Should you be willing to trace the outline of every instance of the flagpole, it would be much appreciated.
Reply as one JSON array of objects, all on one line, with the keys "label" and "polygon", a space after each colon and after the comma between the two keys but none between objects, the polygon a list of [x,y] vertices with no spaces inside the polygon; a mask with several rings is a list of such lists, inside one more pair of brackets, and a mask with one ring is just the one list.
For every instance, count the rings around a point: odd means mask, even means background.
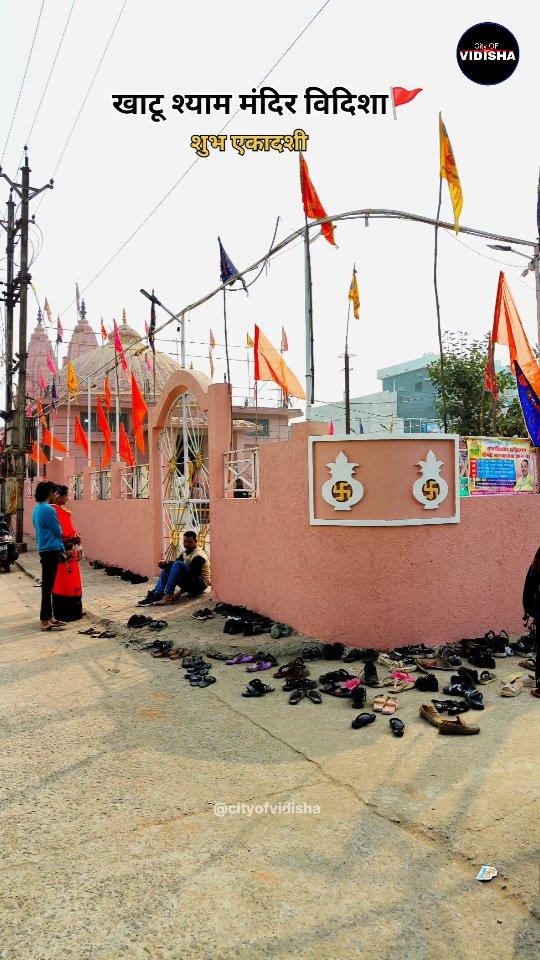
[{"label": "flagpole", "polygon": [[67,410],[66,433],[66,442],[67,452],[68,458],[70,455],[70,417],[71,399],[71,395],[68,388]]},{"label": "flagpole", "polygon": [[[438,248],[438,222],[435,226],[434,262],[434,270],[433,274],[437,319],[437,325],[439,345],[441,380],[441,391],[443,420],[444,432],[447,433],[446,393],[444,365],[444,356],[441,325],[437,278]],[[439,176],[439,184],[438,205],[436,219],[438,221],[440,214],[442,199],[442,176]]]},{"label": "flagpole", "polygon": [[88,468],[91,468],[92,461],[91,458],[91,379],[89,376],[87,387],[87,414],[88,446],[88,459],[87,457]]},{"label": "flagpole", "polygon": [[309,230],[307,216],[305,216],[304,243],[305,278],[305,337],[306,359],[306,410],[305,415],[307,420],[311,419],[311,406],[314,400],[314,363],[313,340],[313,318],[312,293],[311,264],[309,242]]},{"label": "flagpole", "polygon": [[248,397],[249,397],[251,390],[251,377],[250,366],[249,351],[249,347],[246,351],[247,366],[248,372]]},{"label": "flagpole", "polygon": [[346,434],[351,434],[350,411],[350,396],[349,373],[348,337],[349,333],[350,307],[351,302],[349,299],[348,303],[345,344],[345,416],[345,430]]},{"label": "flagpole", "polygon": [[226,356],[227,376],[227,380],[229,384],[231,383],[230,376],[230,369],[228,347],[227,315],[226,312],[226,289],[224,286],[223,291],[223,301],[224,323],[225,349]]},{"label": "flagpole", "polygon": [[[120,421],[120,409],[119,386],[118,359],[115,350],[115,363],[116,385],[115,410],[115,431],[116,435],[115,439],[116,453],[116,462],[120,464],[120,433],[119,429]],[[136,443],[135,448],[136,450]]]}]

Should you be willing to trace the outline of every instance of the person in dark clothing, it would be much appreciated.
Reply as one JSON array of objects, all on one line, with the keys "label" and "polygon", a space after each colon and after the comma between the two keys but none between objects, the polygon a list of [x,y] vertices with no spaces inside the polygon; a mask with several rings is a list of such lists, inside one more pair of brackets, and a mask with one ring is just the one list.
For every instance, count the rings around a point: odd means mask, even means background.
[{"label": "person in dark clothing", "polygon": [[[201,595],[210,584],[210,562],[207,555],[197,544],[197,534],[192,531],[185,531],[183,538],[184,550],[180,557],[171,564],[167,564],[163,570],[155,587],[138,605],[166,605],[175,601],[177,597],[185,593],[191,596]],[[175,588],[180,586],[180,593],[175,596]]]},{"label": "person in dark clothing", "polygon": [[523,595],[523,605],[525,612],[534,622],[537,643],[536,666],[535,672],[536,688],[531,691],[534,696],[540,697],[540,645],[538,642],[538,638],[540,630],[540,548],[539,548],[527,573],[524,586]]},{"label": "person in dark clothing", "polygon": [[52,606],[52,595],[58,564],[65,561],[65,555],[61,527],[56,511],[52,505],[58,486],[51,481],[42,481],[37,484],[35,492],[36,505],[33,511],[32,518],[36,536],[36,542],[42,568],[40,627],[42,631],[57,631],[63,629],[65,623],[54,618]]}]

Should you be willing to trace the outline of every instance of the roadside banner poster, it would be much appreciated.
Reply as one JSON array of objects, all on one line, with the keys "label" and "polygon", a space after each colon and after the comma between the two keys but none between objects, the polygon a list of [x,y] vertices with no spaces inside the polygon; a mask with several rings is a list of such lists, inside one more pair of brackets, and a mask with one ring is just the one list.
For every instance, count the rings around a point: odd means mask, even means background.
[{"label": "roadside banner poster", "polygon": [[459,445],[459,489],[460,497],[469,497],[469,474],[467,440],[460,436]]},{"label": "roadside banner poster", "polygon": [[469,495],[535,493],[537,489],[536,462],[534,451],[529,440],[516,438],[498,438],[466,437],[468,458],[468,479]]}]

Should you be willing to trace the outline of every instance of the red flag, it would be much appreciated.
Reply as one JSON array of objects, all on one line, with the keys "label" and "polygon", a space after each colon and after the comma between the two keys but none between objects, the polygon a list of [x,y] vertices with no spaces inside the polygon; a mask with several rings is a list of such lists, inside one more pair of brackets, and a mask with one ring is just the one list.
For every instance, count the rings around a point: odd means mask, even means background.
[{"label": "red flag", "polygon": [[301,399],[306,399],[305,393],[296,377],[287,365],[282,357],[262,332],[255,324],[255,340],[254,351],[255,369],[254,380],[275,381],[286,394]]},{"label": "red flag", "polygon": [[42,373],[40,373],[38,379],[39,390],[43,391],[47,388],[47,384],[46,380]]},{"label": "red flag", "polygon": [[74,443],[82,448],[87,458],[89,454],[87,437],[86,436],[80,422],[79,416],[76,414],[74,418]]},{"label": "red flag", "polygon": [[391,92],[393,100],[394,106],[395,107],[406,104],[414,99],[424,88],[416,88],[412,90],[408,90],[402,87],[391,87]]},{"label": "red flag", "polygon": [[281,346],[280,348],[282,352],[287,352],[288,350],[288,341],[286,333],[284,327],[282,326],[281,342]]},{"label": "red flag", "polygon": [[43,445],[62,453],[68,453],[67,448],[62,442],[52,435],[48,428],[44,428],[42,437]]},{"label": "red flag", "polygon": [[105,450],[103,458],[102,457],[101,468],[103,469],[109,466],[111,458],[111,433],[109,424],[101,404],[101,402],[98,398],[97,403],[97,414],[98,424],[104,438]]},{"label": "red flag", "polygon": [[132,405],[133,429],[136,445],[142,454],[145,452],[145,447],[144,436],[142,426],[144,419],[147,414],[147,407],[136,380],[132,372],[131,378],[132,390]]},{"label": "red flag", "polygon": [[33,460],[39,465],[44,465],[48,462],[46,457],[37,443],[38,442],[33,441],[30,457]]},{"label": "red flag", "polygon": [[509,346],[511,366],[513,373],[516,360],[536,395],[540,395],[540,365],[536,359],[530,346],[504,273],[500,271],[494,315],[493,329],[491,338],[493,344],[497,343]]},{"label": "red flag", "polygon": [[333,421],[333,419],[331,419],[328,429],[328,435],[332,436],[335,435],[335,427]]},{"label": "red flag", "polygon": [[498,387],[494,362],[494,344],[490,334],[488,342],[488,348],[485,367],[485,389],[491,393],[496,400],[498,396]]},{"label": "red flag", "polygon": [[[311,181],[306,161],[301,153],[299,153],[301,191],[304,210],[307,217],[314,219],[318,219],[326,217],[327,215],[320,201],[316,191]],[[330,244],[335,245],[334,234],[334,228],[332,223],[321,224],[321,229],[323,234]]]},{"label": "red flag", "polygon": [[127,373],[128,366],[120,336],[116,320],[113,320],[114,328],[114,344],[115,352],[120,355],[120,360],[123,370]]},{"label": "red flag", "polygon": [[103,319],[101,319],[101,333],[102,341],[105,341],[108,337],[107,331],[106,330],[104,326]]},{"label": "red flag", "polygon": [[112,400],[110,386],[108,376],[106,376],[104,382],[104,404],[108,413],[110,411],[112,404]]},{"label": "red flag", "polygon": [[135,464],[134,456],[131,447],[123,422],[121,420],[120,425],[120,430],[119,447],[121,459],[126,462],[129,467],[133,467]]},{"label": "red flag", "polygon": [[56,367],[52,358],[50,351],[49,352],[47,356],[47,366],[49,370],[53,375],[53,376],[56,375],[57,371]]}]

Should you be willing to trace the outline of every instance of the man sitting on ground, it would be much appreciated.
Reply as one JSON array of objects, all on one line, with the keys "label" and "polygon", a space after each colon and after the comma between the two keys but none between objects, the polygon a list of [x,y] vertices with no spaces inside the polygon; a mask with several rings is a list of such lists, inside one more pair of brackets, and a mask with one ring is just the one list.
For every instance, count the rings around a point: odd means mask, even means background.
[{"label": "man sitting on ground", "polygon": [[[207,555],[197,544],[197,534],[192,531],[185,531],[183,538],[184,551],[177,560],[163,569],[154,589],[150,591],[145,599],[139,602],[138,606],[151,605],[166,605],[176,601],[183,593],[193,597],[202,594],[210,584],[210,563]],[[180,591],[175,597],[175,589],[179,585]]]}]

